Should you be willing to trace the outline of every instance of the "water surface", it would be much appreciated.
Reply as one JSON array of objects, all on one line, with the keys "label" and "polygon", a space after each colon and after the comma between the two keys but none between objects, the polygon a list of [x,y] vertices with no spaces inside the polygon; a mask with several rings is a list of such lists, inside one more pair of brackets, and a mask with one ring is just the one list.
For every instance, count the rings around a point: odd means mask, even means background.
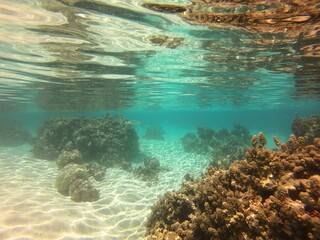
[{"label": "water surface", "polygon": [[[0,112],[23,110],[46,111],[82,111],[136,109],[189,109],[268,109],[293,107],[299,109],[305,108],[318,109],[320,96],[319,65],[319,38],[317,34],[310,36],[287,37],[282,35],[251,33],[242,29],[217,28],[188,24],[177,16],[153,11],[140,5],[144,2],[139,0],[117,1],[99,1],[79,0],[73,1],[43,0],[15,1],[1,1],[0,8],[0,57]],[[190,4],[185,1],[169,1],[176,4]]]}]

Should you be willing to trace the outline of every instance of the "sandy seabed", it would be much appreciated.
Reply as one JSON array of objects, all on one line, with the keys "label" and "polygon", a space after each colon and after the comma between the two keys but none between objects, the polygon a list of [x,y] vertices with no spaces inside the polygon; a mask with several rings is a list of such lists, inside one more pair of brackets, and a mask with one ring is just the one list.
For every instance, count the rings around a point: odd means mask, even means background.
[{"label": "sandy seabed", "polygon": [[100,200],[92,203],[74,203],[67,197],[60,195],[54,187],[55,180],[58,171],[55,162],[32,158],[28,145],[17,148],[0,148],[0,239],[42,239],[95,239],[99,240],[120,239],[136,240],[145,239],[145,224],[147,216],[151,213],[151,207],[165,192],[177,189],[181,186],[185,173],[193,173],[198,176],[205,171],[209,161],[206,157],[185,153],[177,139],[163,141],[140,140],[140,146],[141,152],[148,156],[157,158],[162,166],[169,168],[168,172],[163,170],[159,175],[159,181],[155,183],[143,182],[127,172],[120,169],[108,169],[103,181],[94,183],[100,191]]}]

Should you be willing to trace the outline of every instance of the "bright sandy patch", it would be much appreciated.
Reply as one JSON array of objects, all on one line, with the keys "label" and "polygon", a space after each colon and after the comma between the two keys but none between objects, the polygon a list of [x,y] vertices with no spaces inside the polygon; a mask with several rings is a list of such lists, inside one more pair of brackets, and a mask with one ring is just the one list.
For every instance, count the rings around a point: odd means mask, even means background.
[{"label": "bright sandy patch", "polygon": [[69,198],[58,194],[54,186],[55,178],[57,174],[57,168],[54,162],[33,158],[26,147],[18,148],[0,148],[0,239],[49,239],[95,239],[99,240],[120,239],[136,240],[144,239],[145,231],[144,225],[147,217],[151,212],[150,207],[167,191],[179,188],[186,172],[195,173],[199,176],[199,172],[204,172],[207,162],[203,157],[183,152],[178,140],[166,141],[154,141],[140,140],[141,151],[151,157],[155,157],[159,160],[161,165],[170,168],[170,171],[161,172],[158,183],[151,184],[139,180],[129,173],[119,169],[108,169],[104,181],[94,183],[100,191],[100,200],[93,203],[74,203]]}]

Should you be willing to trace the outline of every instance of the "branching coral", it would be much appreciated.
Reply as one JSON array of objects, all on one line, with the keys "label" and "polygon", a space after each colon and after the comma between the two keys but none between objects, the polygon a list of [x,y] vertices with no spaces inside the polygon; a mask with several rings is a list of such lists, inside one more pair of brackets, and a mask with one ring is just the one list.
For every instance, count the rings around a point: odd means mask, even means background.
[{"label": "branching coral", "polygon": [[164,198],[159,200],[153,208],[152,213],[147,222],[147,239],[184,239],[188,240],[209,239],[320,239],[320,174],[320,139],[316,138],[312,145],[305,146],[303,139],[291,135],[288,143],[281,144],[276,138],[275,143],[281,150],[268,150],[264,148],[264,141],[260,133],[260,145],[257,141],[258,137],[253,137],[253,147],[247,149],[246,160],[238,161],[232,164],[228,170],[218,170],[211,166],[203,178],[195,182],[184,182],[184,186],[178,191],[166,194]]}]

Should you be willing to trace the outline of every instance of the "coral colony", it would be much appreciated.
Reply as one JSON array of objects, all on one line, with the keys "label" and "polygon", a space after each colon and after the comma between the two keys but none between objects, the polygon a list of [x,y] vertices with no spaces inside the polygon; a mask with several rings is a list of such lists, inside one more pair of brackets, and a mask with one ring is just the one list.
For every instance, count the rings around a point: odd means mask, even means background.
[{"label": "coral colony", "polygon": [[269,150],[265,149],[266,139],[262,132],[252,137],[252,147],[248,148],[246,154],[246,160],[233,162],[228,170],[217,169],[211,166],[201,180],[184,182],[182,187],[179,191],[168,193],[153,206],[152,213],[147,220],[147,239],[238,239],[320,239],[320,145],[320,138],[315,138],[312,145],[304,145],[304,137],[290,136],[288,143],[280,143],[279,139],[274,137],[278,150]]}]

